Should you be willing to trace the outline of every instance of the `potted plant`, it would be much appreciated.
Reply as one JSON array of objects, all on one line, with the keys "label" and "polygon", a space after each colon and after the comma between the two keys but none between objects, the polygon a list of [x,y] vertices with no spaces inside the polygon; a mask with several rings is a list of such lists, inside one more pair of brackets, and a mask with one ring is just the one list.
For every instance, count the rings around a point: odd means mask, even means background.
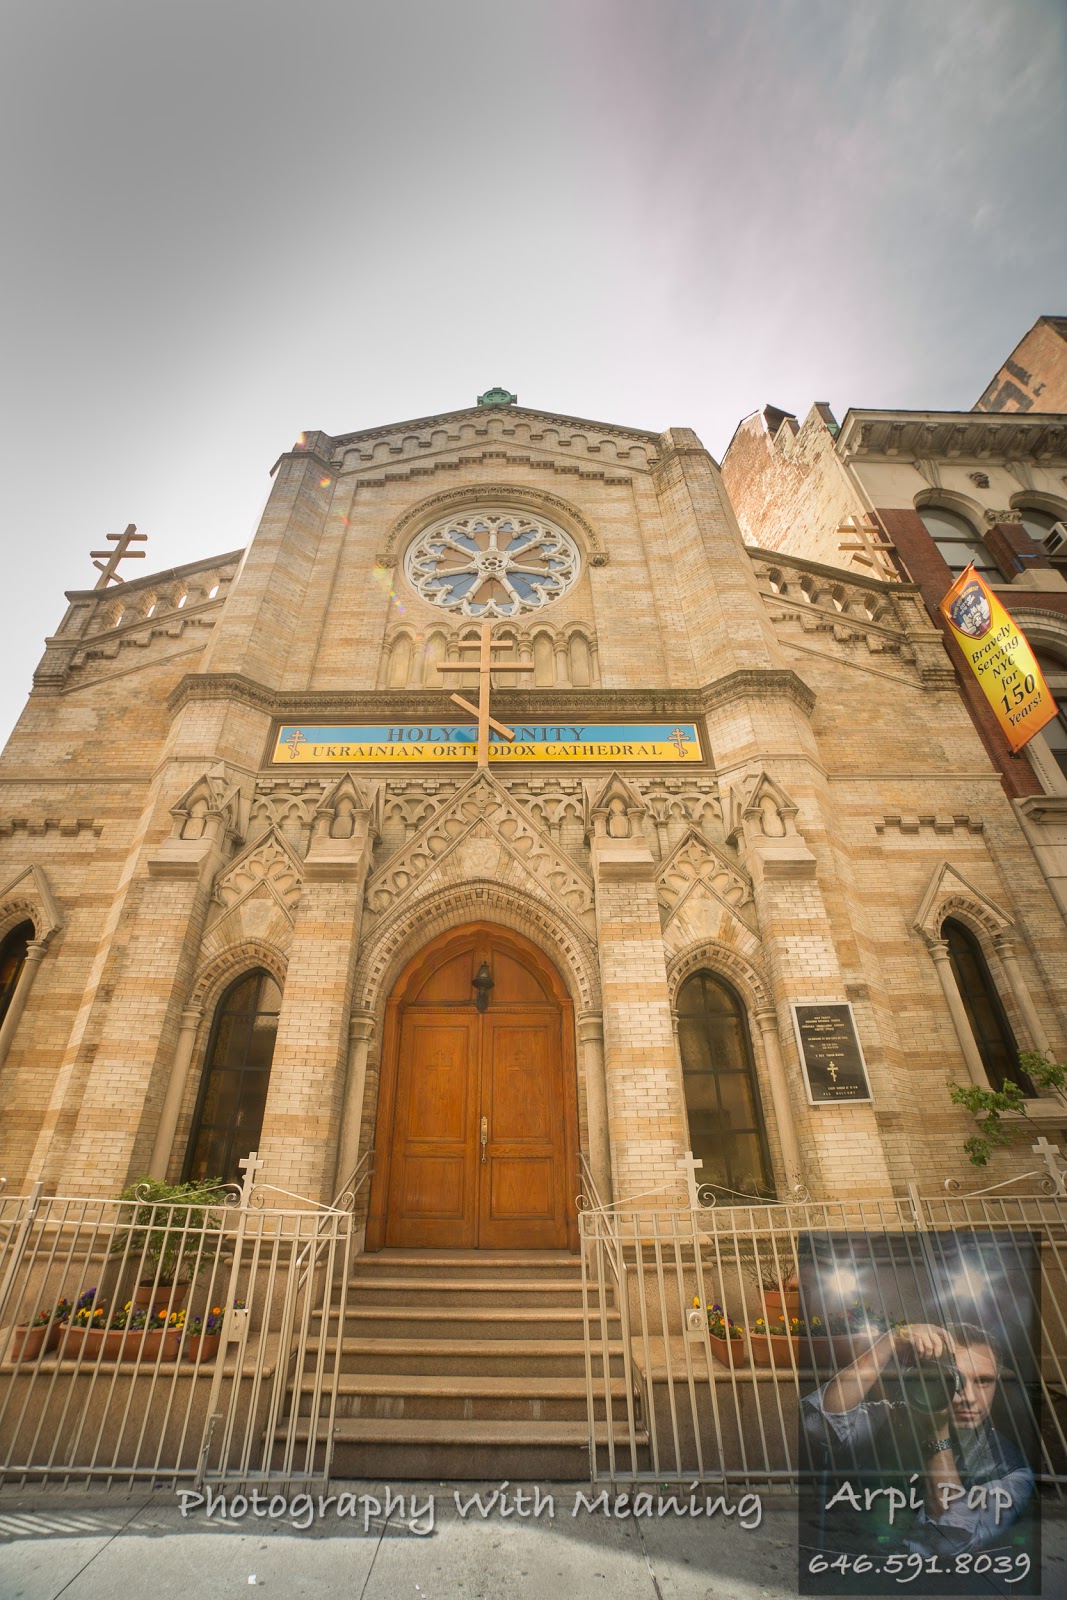
[{"label": "potted plant", "polygon": [[186,1314],[184,1308],[172,1312],[162,1305],[151,1312],[128,1301],[121,1311],[113,1312],[102,1338],[103,1357],[109,1361],[132,1360],[154,1361],[161,1356],[164,1361],[177,1361]]},{"label": "potted plant", "polygon": [[788,1235],[766,1235],[739,1236],[736,1242],[736,1256],[742,1269],[757,1288],[761,1316],[767,1321],[792,1318],[799,1315],[799,1287],[792,1244]]},{"label": "potted plant", "polygon": [[758,1316],[750,1331],[749,1339],[753,1362],[758,1366],[790,1367],[801,1364],[801,1340],[808,1334],[821,1339],[824,1335],[823,1326],[819,1318],[812,1318],[810,1326],[798,1317],[778,1318],[770,1321]]},{"label": "potted plant", "polygon": [[889,1325],[886,1315],[868,1302],[857,1299],[847,1308],[828,1311],[825,1318],[826,1331],[829,1335],[833,1358],[836,1365],[848,1365],[871,1346]]},{"label": "potted plant", "polygon": [[[188,1359],[195,1362],[208,1362],[215,1359],[221,1342],[223,1324],[227,1308],[216,1306],[204,1317],[196,1316],[187,1324],[185,1342],[185,1353]],[[235,1301],[232,1309],[242,1309],[245,1302]]]},{"label": "potted plant", "polygon": [[124,1256],[136,1266],[138,1283],[131,1304],[148,1308],[164,1295],[171,1311],[183,1303],[192,1279],[215,1260],[222,1239],[222,1218],[214,1208],[225,1203],[227,1192],[220,1178],[198,1183],[169,1184],[158,1180],[143,1179],[127,1187],[118,1197],[121,1201],[136,1202],[128,1225],[114,1235],[109,1254]]},{"label": "potted plant", "polygon": [[71,1314],[73,1308],[70,1302],[64,1298],[51,1307],[43,1307],[31,1323],[14,1326],[7,1359],[13,1362],[36,1360],[42,1350],[46,1352],[54,1349],[58,1343],[64,1326]]},{"label": "potted plant", "polygon": [[[732,1366],[744,1363],[745,1356],[743,1330],[727,1317],[720,1303],[715,1303],[707,1307],[707,1330],[713,1354],[723,1363]],[[694,1306],[699,1306],[699,1298],[694,1297]]]},{"label": "potted plant", "polygon": [[97,1303],[97,1288],[93,1287],[83,1292],[76,1302],[60,1340],[60,1357],[76,1359],[81,1355],[98,1354],[101,1346],[102,1335],[106,1330],[107,1308],[105,1303]]}]

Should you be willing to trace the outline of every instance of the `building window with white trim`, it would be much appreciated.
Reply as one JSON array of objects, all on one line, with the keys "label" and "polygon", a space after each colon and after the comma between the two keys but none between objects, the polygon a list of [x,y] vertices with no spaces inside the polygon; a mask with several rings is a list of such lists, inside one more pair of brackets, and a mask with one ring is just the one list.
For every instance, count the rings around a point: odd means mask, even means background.
[{"label": "building window with white trim", "polygon": [[979,534],[964,516],[954,510],[935,505],[919,507],[919,515],[931,536],[938,550],[954,575],[959,576],[970,563],[992,584],[1004,583],[1000,571]]},{"label": "building window with white trim", "polygon": [[1035,650],[1034,655],[1057,706],[1057,717],[1046,725],[1042,731],[1046,743],[1053,758],[1067,778],[1067,664],[1043,650]]}]

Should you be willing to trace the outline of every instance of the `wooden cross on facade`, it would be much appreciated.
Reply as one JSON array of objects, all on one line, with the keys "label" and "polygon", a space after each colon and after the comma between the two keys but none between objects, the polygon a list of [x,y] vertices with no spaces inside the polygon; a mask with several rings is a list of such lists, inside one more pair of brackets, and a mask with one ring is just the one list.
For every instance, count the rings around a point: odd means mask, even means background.
[{"label": "wooden cross on facade", "polygon": [[[489,712],[491,677],[492,672],[530,672],[534,669],[530,663],[502,662],[492,660],[492,651],[510,648],[509,642],[492,640],[490,622],[482,621],[479,640],[461,640],[456,647],[461,651],[478,651],[479,689],[479,703],[477,707],[454,691],[450,696],[451,700],[476,718],[478,723],[477,762],[478,767],[489,767],[490,728],[511,742],[515,736],[514,730],[494,719]],[[468,671],[473,663],[459,662],[437,663],[436,670],[441,673]]]},{"label": "wooden cross on facade", "polygon": [[130,550],[129,545],[133,542],[145,542],[148,536],[137,532],[135,525],[129,524],[122,534],[110,534],[105,537],[116,544],[116,549],[107,551],[99,550],[90,552],[90,557],[102,575],[95,586],[97,590],[106,588],[111,581],[119,582],[123,581],[118,575],[118,564],[125,558],[144,558],[145,554],[144,550]]},{"label": "wooden cross on facade", "polygon": [[855,563],[872,568],[874,576],[884,579],[893,579],[899,576],[892,564],[889,553],[895,551],[895,545],[880,536],[879,530],[867,527],[858,517],[850,516],[836,530],[839,535],[851,535],[856,542],[839,542],[838,548],[842,553],[856,552]]}]

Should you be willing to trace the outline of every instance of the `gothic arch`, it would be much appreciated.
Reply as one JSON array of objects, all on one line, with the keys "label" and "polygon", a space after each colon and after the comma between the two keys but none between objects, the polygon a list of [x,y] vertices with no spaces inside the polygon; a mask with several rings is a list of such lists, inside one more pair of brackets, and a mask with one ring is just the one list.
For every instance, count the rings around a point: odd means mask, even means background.
[{"label": "gothic arch", "polygon": [[956,918],[971,928],[985,948],[989,949],[993,940],[1012,931],[1014,924],[1007,912],[975,886],[954,866],[946,859],[936,867],[912,925],[929,945],[941,939],[941,925],[947,917]]},{"label": "gothic arch", "polygon": [[32,863],[20,871],[0,891],[0,940],[21,923],[28,920],[33,924],[35,941],[46,942],[62,928],[62,921],[44,869]]},{"label": "gothic arch", "polygon": [[720,976],[733,985],[751,1016],[773,1008],[770,984],[766,974],[754,963],[735,950],[715,940],[691,947],[673,958],[667,968],[668,989],[672,1006],[683,981],[695,971],[706,969]]},{"label": "gothic arch", "polygon": [[249,941],[230,945],[201,966],[191,987],[188,1003],[189,1008],[202,1008],[205,1015],[212,1014],[225,990],[244,971],[260,966],[271,975],[284,991],[287,957],[282,951],[268,944]]},{"label": "gothic arch", "polygon": [[600,1010],[600,980],[594,945],[588,934],[557,905],[545,903],[510,886],[474,879],[439,886],[429,893],[404,901],[364,939],[353,983],[353,1008],[378,1017],[399,973],[420,947],[438,933],[477,920],[497,921],[522,934],[539,946],[559,970],[578,1012]]}]

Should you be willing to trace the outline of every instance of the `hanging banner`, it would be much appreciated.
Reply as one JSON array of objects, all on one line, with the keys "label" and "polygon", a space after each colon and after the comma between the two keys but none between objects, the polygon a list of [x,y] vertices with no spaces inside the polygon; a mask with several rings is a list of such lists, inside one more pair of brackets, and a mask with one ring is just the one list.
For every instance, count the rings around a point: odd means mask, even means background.
[{"label": "hanging banner", "polygon": [[[319,725],[311,723],[278,727],[270,760],[277,763],[358,763],[473,762],[477,755],[477,725],[472,724]],[[490,763],[537,762],[702,762],[698,728],[690,722],[658,724],[516,724],[514,742],[491,733],[489,753]]]},{"label": "hanging banner", "polygon": [[1026,637],[1000,601],[972,566],[967,566],[940,603],[939,610],[983,690],[1013,751],[1018,751],[1057,715],[1056,703],[1048,689]]}]

